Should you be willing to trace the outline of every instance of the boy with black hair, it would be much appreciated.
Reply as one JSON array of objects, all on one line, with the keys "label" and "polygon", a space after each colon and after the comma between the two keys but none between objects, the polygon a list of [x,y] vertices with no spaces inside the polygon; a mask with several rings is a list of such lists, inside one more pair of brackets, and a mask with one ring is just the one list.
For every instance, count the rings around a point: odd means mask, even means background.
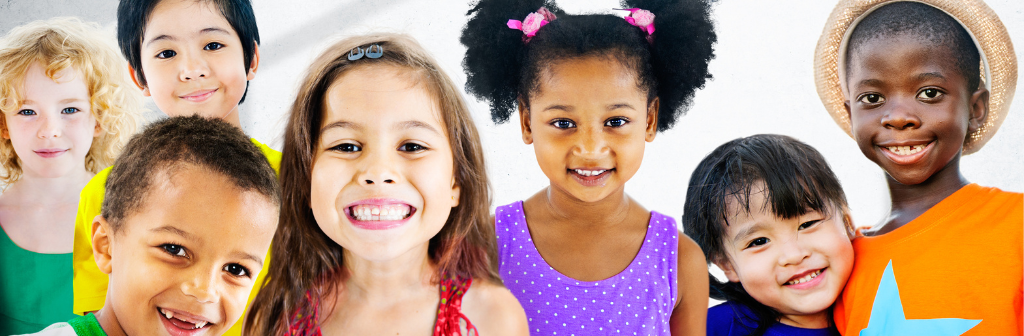
[{"label": "boy with black hair", "polygon": [[220,120],[192,116],[174,117],[156,122],[131,140],[111,170],[101,214],[91,224],[93,255],[100,270],[109,275],[109,288],[106,292],[106,303],[98,312],[53,325],[34,335],[181,335],[190,334],[223,335],[243,314],[249,293],[257,280],[255,275],[265,268],[264,256],[276,231],[280,193],[275,173],[264,155],[238,128]]},{"label": "boy with black hair", "polygon": [[[250,0],[122,0],[118,8],[118,41],[123,54],[128,61],[133,78],[145,96],[151,96],[159,109],[169,116],[198,115],[222,120],[236,127],[240,127],[238,108],[246,93],[248,81],[254,78],[259,62],[259,36]],[[80,314],[101,309],[104,304],[107,279],[93,260],[90,232],[91,223],[99,213],[109,169],[97,174],[82,191],[76,221],[73,257],[74,275],[74,312]],[[251,139],[277,171],[281,154],[256,140]],[[240,325],[231,334],[240,334]]]},{"label": "boy with black hair", "polygon": [[[959,170],[960,156],[978,150],[993,135],[1006,113],[1016,83],[1016,66],[1009,38],[995,14],[981,0],[952,4],[941,1],[871,3],[867,1],[844,1],[838,5],[818,47],[819,92],[836,121],[851,134],[866,157],[886,171],[892,204],[890,214],[881,224],[862,230],[853,243],[857,259],[853,272],[834,310],[836,325],[844,335],[1020,335],[1022,331],[1022,282],[1024,251],[1024,197],[1020,194],[969,183]],[[822,60],[839,76],[822,76]],[[841,93],[844,105],[840,110],[829,103]]]}]

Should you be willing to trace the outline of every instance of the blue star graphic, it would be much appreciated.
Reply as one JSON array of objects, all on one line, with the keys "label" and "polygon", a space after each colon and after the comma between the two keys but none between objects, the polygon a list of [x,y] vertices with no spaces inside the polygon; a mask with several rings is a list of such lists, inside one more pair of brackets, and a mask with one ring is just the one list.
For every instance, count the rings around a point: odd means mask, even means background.
[{"label": "blue star graphic", "polygon": [[983,320],[973,320],[954,318],[943,318],[907,320],[905,316],[892,266],[892,261],[890,260],[884,272],[875,297],[868,326],[860,332],[860,336],[891,335],[913,335],[958,336],[971,329]]}]

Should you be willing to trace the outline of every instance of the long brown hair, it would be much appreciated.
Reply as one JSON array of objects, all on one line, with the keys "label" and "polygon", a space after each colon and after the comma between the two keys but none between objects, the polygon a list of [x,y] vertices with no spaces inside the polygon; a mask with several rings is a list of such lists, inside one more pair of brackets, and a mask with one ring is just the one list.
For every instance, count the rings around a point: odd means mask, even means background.
[{"label": "long brown hair", "polygon": [[[354,66],[397,66],[419,74],[438,105],[453,154],[455,180],[461,191],[459,205],[453,208],[445,225],[438,234],[429,241],[428,253],[431,261],[437,265],[436,282],[443,275],[488,280],[500,284],[496,266],[495,237],[489,215],[490,196],[479,137],[467,107],[457,87],[423,48],[409,36],[396,34],[375,34],[347,38],[332,45],[315,60],[307,72],[293,106],[286,131],[280,174],[283,199],[278,230],[273,241],[268,276],[250,308],[244,330],[249,335],[279,335],[287,333],[291,317],[298,311],[304,314],[315,313],[307,310],[310,303],[337,293],[339,283],[344,279],[342,247],[325,235],[316,223],[310,205],[312,163],[323,121],[325,96],[331,84]],[[383,56],[375,59],[365,58],[354,61],[348,60],[349,51],[357,47],[366,48],[374,43],[384,48]]]}]

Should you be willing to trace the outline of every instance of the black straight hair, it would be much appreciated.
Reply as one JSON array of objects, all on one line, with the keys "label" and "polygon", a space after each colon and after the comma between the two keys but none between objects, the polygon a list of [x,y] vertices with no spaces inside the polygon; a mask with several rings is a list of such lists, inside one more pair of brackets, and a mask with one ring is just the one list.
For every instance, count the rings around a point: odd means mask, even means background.
[{"label": "black straight hair", "polygon": [[[121,52],[135,72],[136,77],[141,85],[146,86],[147,81],[141,65],[141,48],[145,30],[153,10],[161,0],[120,0],[117,11],[117,39]],[[210,1],[216,6],[238,36],[243,48],[244,62],[247,74],[255,56],[256,46],[260,43],[260,39],[255,17],[250,0],[195,0],[195,2]],[[247,93],[248,83],[246,90],[239,102],[243,102]]]},{"label": "black straight hair", "polygon": [[[792,218],[814,211],[830,216],[844,216],[847,205],[846,197],[838,180],[821,154],[811,146],[787,136],[771,134],[761,134],[730,141],[718,147],[701,161],[691,176],[687,191],[682,220],[684,232],[701,247],[709,263],[729,260],[722,244],[725,238],[725,226],[729,225],[729,203],[741,204],[741,211],[769,211],[780,218]],[[709,273],[710,297],[742,304],[753,312],[757,327],[751,335],[763,335],[770,326],[779,320],[780,314],[773,309],[758,302],[746,292],[741,283],[721,282]],[[765,209],[751,209],[749,200],[752,193],[759,192],[762,185],[766,194]],[[852,233],[852,223],[846,222],[848,233]]]},{"label": "black straight hair", "polygon": [[[508,121],[520,99],[528,105],[530,95],[538,90],[541,73],[553,62],[595,56],[613,58],[635,73],[638,87],[647,92],[649,100],[659,99],[658,131],[670,129],[678,118],[688,107],[696,90],[703,87],[710,76],[707,63],[714,57],[713,48],[716,38],[710,14],[710,4],[704,0],[627,0],[622,2],[623,8],[640,8],[654,13],[656,30],[649,41],[646,32],[628,23],[621,17],[610,14],[568,15],[551,0],[481,0],[466,14],[472,16],[464,29],[460,40],[467,48],[463,64],[468,77],[466,87],[468,92],[490,103],[492,120],[499,123]],[[558,17],[539,30],[528,42],[524,42],[522,31],[508,28],[506,24],[509,19],[520,20],[544,7]]]}]

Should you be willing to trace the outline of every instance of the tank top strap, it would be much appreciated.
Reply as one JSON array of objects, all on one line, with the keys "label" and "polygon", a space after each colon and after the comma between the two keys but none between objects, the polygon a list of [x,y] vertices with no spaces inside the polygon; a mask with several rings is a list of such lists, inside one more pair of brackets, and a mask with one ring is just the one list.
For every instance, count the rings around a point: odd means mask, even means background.
[{"label": "tank top strap", "polygon": [[463,336],[461,322],[465,321],[466,336],[474,335],[478,335],[478,331],[468,318],[461,311],[461,305],[464,294],[467,292],[472,282],[472,278],[452,277],[445,275],[442,279],[440,285],[440,300],[433,336]]},{"label": "tank top strap", "polygon": [[[678,263],[678,251],[679,231],[673,218],[651,210],[651,218],[649,224],[649,233],[645,239],[649,240],[650,249],[654,249],[654,252],[649,251],[647,252],[665,257],[655,264],[661,264],[661,269],[660,273],[665,277],[666,282],[669,286],[671,295],[670,300],[674,306],[675,302],[678,297],[677,269]],[[664,250],[670,252],[666,257]]]}]

